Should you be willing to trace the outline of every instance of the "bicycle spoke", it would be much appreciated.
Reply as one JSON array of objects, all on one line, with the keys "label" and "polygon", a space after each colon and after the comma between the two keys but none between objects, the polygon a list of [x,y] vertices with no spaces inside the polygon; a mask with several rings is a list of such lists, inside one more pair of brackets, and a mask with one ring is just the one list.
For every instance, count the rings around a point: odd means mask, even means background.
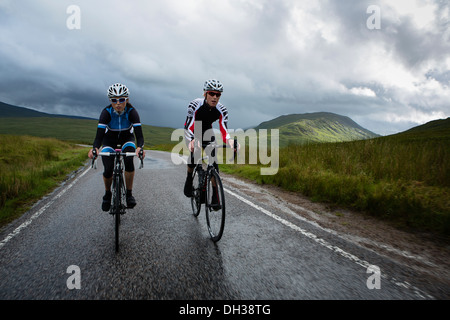
[{"label": "bicycle spoke", "polygon": [[222,236],[224,228],[225,220],[225,204],[224,193],[222,183],[219,176],[215,170],[212,170],[209,178],[208,176],[207,189],[207,193],[205,209],[208,228],[211,238],[215,242],[220,240]]},{"label": "bicycle spoke", "polygon": [[199,180],[198,176],[197,169],[194,169],[193,178],[193,185],[192,187],[193,195],[191,198],[191,200],[192,212],[194,216],[198,216],[200,212],[201,208],[201,204],[199,184]]}]

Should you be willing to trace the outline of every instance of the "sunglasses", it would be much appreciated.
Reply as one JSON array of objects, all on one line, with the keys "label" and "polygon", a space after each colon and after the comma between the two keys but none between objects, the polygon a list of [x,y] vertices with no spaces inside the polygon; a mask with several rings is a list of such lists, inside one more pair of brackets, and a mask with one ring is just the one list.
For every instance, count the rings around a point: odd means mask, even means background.
[{"label": "sunglasses", "polygon": [[208,92],[209,95],[213,97],[215,96],[220,97],[221,95],[221,93],[217,92]]},{"label": "sunglasses", "polygon": [[124,103],[127,99],[128,98],[123,98],[115,99],[117,98],[112,98],[109,100],[113,103]]}]

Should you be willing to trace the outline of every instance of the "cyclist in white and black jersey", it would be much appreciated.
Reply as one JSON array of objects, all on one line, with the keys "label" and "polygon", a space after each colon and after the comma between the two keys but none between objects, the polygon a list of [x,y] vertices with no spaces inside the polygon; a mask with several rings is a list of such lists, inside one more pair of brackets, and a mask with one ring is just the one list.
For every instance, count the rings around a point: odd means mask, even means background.
[{"label": "cyclist in white and black jersey", "polygon": [[[227,127],[228,117],[228,110],[223,104],[219,103],[219,100],[223,91],[223,86],[221,82],[217,80],[212,79],[206,81],[204,85],[204,98],[199,98],[192,101],[188,104],[187,116],[184,127],[185,131],[185,139],[191,153],[190,161],[188,161],[187,170],[187,176],[184,188],[184,194],[188,197],[192,197],[192,174],[195,166],[193,153],[194,151],[194,129],[197,130],[200,128],[195,128],[195,123],[201,121],[201,136],[204,142],[214,141],[215,138],[213,134],[209,141],[205,141],[204,135],[206,131],[212,129],[212,124],[217,121],[218,121],[221,134],[224,143],[229,144],[231,148],[234,148],[234,140],[230,138]],[[218,170],[218,164],[214,163],[216,170]]]}]

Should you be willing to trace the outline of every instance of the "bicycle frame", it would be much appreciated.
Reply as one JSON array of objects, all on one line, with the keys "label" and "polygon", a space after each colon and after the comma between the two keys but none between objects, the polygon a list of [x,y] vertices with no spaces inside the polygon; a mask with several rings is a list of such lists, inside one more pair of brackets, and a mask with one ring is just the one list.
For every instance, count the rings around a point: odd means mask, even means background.
[{"label": "bicycle frame", "polygon": [[[115,224],[115,245],[116,253],[119,249],[119,234],[120,216],[126,212],[126,189],[124,177],[124,158],[129,156],[133,157],[137,155],[132,152],[124,152],[120,149],[115,149],[115,152],[101,152],[98,154],[99,156],[114,157],[114,161],[113,178],[111,188],[112,197],[111,200],[110,214],[114,216]],[[141,169],[143,166],[143,158],[140,156],[141,163],[139,168]],[[96,158],[94,158],[93,161],[92,166],[94,166]]]},{"label": "bicycle frame", "polygon": [[[193,185],[193,194],[191,198],[191,204],[194,216],[198,216],[200,212],[202,203],[205,203],[205,210],[208,230],[211,238],[215,243],[220,240],[223,233],[225,222],[225,200],[223,186],[218,172],[214,166],[214,160],[216,159],[216,155],[211,152],[208,153],[208,150],[216,152],[217,148],[226,148],[230,146],[226,145],[218,145],[214,142],[210,142],[202,145],[208,155],[197,160],[193,175],[194,179],[198,179],[198,186]],[[207,160],[207,164],[206,169],[203,169],[203,164],[204,160]],[[234,157],[236,157],[237,145],[237,141],[235,141],[235,150]],[[194,151],[199,151],[198,149]]]},{"label": "bicycle frame", "polygon": [[[124,175],[123,171],[124,165],[123,156],[121,156],[121,152],[117,148],[114,158],[114,164],[113,179],[111,188],[112,194],[112,203],[110,213],[113,214],[117,213],[124,214],[126,207],[125,203],[126,199],[126,190],[124,180]],[[124,156],[129,156],[128,154]],[[102,153],[99,154],[102,156]]]}]

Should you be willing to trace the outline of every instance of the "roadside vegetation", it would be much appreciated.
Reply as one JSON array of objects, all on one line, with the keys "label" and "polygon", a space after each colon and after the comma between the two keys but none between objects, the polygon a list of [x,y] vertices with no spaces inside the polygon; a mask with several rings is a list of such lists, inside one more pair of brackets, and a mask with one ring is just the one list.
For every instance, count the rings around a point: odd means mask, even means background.
[{"label": "roadside vegetation", "polygon": [[72,143],[62,141],[52,138],[42,138],[27,136],[8,135],[0,134],[0,227],[23,214],[33,203],[47,194],[56,187],[71,173],[86,163],[88,148],[80,147]]},{"label": "roadside vegetation", "polygon": [[[220,164],[221,171],[247,178],[261,184],[270,184],[305,195],[315,201],[327,203],[331,206],[353,209],[386,220],[402,228],[450,236],[450,118],[427,124],[397,135],[356,141],[342,142],[290,144],[279,149],[279,169],[276,175],[260,175],[261,164]],[[12,133],[18,128],[36,130],[25,136],[0,134],[0,226],[20,216],[37,200],[52,190],[72,172],[86,164],[89,147],[79,147],[75,143],[91,144],[95,134],[96,121],[89,120],[41,119],[9,118],[0,120],[1,127]],[[143,126],[147,149],[171,151],[178,142],[171,142],[170,137],[173,129]],[[240,151],[249,159],[249,148]]]},{"label": "roadside vegetation", "polygon": [[[260,176],[261,165],[222,165],[220,170],[247,178],[262,184],[272,184],[290,191],[300,192],[314,200],[353,209],[390,221],[400,227],[414,230],[438,233],[442,235],[450,235],[450,132],[449,128],[434,130],[418,130],[396,135],[366,140],[336,143],[320,143],[288,146],[280,149],[280,161],[278,174],[271,176]],[[248,150],[245,158],[248,159]]]}]

